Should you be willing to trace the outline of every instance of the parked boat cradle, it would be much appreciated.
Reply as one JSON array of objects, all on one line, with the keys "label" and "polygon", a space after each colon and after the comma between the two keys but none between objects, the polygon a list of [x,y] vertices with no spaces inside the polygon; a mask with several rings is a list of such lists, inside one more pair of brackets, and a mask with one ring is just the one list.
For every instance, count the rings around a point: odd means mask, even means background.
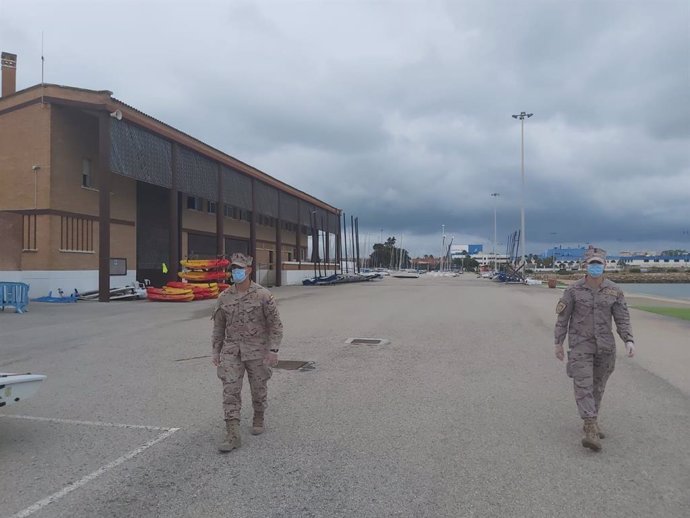
[{"label": "parked boat cradle", "polygon": [[[135,282],[124,287],[110,288],[110,300],[134,300],[145,299],[147,296],[147,283]],[[73,295],[77,300],[88,301],[99,301],[99,290],[93,290],[85,292],[80,292],[75,289]],[[56,302],[53,300],[44,300],[48,302]],[[61,290],[60,295],[62,296]]]}]

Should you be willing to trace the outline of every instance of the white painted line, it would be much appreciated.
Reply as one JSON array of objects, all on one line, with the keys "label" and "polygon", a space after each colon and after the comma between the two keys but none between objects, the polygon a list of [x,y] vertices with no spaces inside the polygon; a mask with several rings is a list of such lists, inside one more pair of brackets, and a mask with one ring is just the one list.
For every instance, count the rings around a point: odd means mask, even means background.
[{"label": "white painted line", "polygon": [[63,419],[55,418],[37,417],[24,415],[4,414],[0,414],[1,417],[21,419],[67,424],[93,426],[122,428],[133,429],[141,429],[155,431],[166,431],[171,429],[169,428],[142,425],[133,425],[127,424],[92,421],[86,421]]},{"label": "white painted line", "polygon": [[110,470],[131,459],[157,443],[165,439],[180,429],[178,428],[168,429],[157,437],[149,441],[140,447],[124,455],[89,474],[77,481],[68,485],[59,491],[37,502],[23,510],[8,518],[25,518],[62,498],[71,492],[81,487]]}]

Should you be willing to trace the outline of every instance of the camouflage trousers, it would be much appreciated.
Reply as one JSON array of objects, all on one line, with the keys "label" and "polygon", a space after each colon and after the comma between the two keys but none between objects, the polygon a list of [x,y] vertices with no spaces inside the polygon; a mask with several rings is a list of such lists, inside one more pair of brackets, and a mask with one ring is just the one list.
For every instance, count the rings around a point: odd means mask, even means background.
[{"label": "camouflage trousers", "polygon": [[223,385],[223,407],[226,420],[235,419],[240,420],[241,394],[245,370],[246,370],[251,392],[254,412],[263,412],[267,405],[267,383],[272,375],[271,367],[264,365],[262,359],[242,361],[239,356],[222,354],[220,364],[217,370],[217,374]]},{"label": "camouflage trousers", "polygon": [[597,417],[608,378],[614,370],[616,357],[615,352],[598,354],[579,352],[572,350],[568,352],[568,362],[566,368],[567,375],[573,379],[575,398],[579,413],[582,418]]}]

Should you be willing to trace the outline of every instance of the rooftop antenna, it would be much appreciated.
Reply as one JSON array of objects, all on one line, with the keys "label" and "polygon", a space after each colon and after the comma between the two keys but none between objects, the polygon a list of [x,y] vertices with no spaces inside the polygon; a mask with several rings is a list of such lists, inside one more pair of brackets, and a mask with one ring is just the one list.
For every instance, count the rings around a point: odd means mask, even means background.
[{"label": "rooftop antenna", "polygon": [[44,80],[44,65],[45,61],[44,54],[44,33],[42,30],[41,35],[41,82],[42,88],[41,93],[42,91],[41,98],[41,103],[44,104],[44,89],[45,85]]}]

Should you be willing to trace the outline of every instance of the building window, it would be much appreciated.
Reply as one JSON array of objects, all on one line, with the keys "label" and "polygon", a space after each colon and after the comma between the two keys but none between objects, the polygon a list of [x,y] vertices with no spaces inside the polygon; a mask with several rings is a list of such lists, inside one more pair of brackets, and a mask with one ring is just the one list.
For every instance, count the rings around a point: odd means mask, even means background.
[{"label": "building window", "polygon": [[91,159],[83,158],[82,161],[82,187],[90,188],[94,187],[92,172],[92,163]]},{"label": "building window", "polygon": [[210,213],[215,214],[217,210],[217,202],[212,201],[208,201],[207,204],[207,212]]},{"label": "building window", "polygon": [[239,217],[238,210],[237,208],[227,204],[224,204],[224,216],[230,218],[236,219],[240,219]]},{"label": "building window", "polygon": [[29,215],[23,215],[23,251],[37,251],[37,217],[34,213]]},{"label": "building window", "polygon": [[202,209],[202,201],[200,198],[192,196],[187,196],[187,209],[192,210],[201,211]]},{"label": "building window", "polygon": [[79,217],[67,216],[61,216],[60,251],[75,252],[94,252],[93,227],[93,220]]},{"label": "building window", "polygon": [[292,252],[288,252],[288,261],[292,261],[293,257],[293,253]]}]

